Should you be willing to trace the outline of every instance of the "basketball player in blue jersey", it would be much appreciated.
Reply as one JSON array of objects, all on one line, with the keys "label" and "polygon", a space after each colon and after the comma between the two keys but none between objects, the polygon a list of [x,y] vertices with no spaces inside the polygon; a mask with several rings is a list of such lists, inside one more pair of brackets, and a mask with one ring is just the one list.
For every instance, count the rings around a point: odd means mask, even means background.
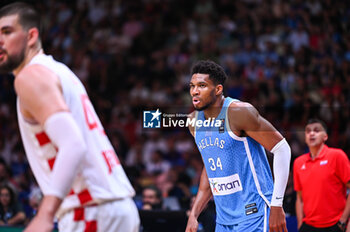
[{"label": "basketball player in blue jersey", "polygon": [[[291,154],[289,145],[279,132],[266,120],[261,116],[253,106],[248,103],[229,98],[223,96],[223,87],[226,75],[222,67],[211,61],[200,61],[192,67],[192,76],[190,84],[190,92],[195,110],[190,116],[190,120],[195,119],[195,122],[215,119],[215,123],[199,123],[189,124],[189,129],[201,154],[204,163],[198,192],[189,216],[187,225],[186,232],[197,232],[198,224],[197,218],[213,195],[216,208],[216,232],[278,232],[287,231],[285,216],[282,205],[285,190],[289,173],[290,158]],[[274,154],[273,166],[274,182],[265,152],[265,148]]]}]

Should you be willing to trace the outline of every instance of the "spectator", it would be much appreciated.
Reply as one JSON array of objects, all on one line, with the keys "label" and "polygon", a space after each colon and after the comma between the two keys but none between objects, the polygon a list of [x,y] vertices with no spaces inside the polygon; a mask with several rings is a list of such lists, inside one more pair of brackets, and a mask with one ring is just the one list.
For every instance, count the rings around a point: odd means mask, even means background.
[{"label": "spectator", "polygon": [[9,186],[5,185],[0,188],[0,225],[23,225],[25,218],[26,218],[21,206],[17,200],[16,196],[14,192]]},{"label": "spectator", "polygon": [[144,188],[142,194],[142,209],[145,210],[158,210],[163,209],[162,202],[163,201],[161,192],[157,187],[153,186],[148,186]]},{"label": "spectator", "polygon": [[29,196],[29,204],[31,211],[29,212],[28,219],[31,220],[37,213],[41,202],[43,197],[42,193],[40,189],[41,188],[35,187],[31,192]]},{"label": "spectator", "polygon": [[141,209],[144,210],[180,210],[180,206],[178,201],[177,198],[171,197],[167,197],[163,198],[162,193],[160,189],[153,185],[149,185],[143,189],[142,196],[142,204]]},{"label": "spectator", "polygon": [[154,151],[151,157],[151,162],[150,162],[146,165],[146,169],[148,173],[152,175],[156,175],[167,172],[170,168],[171,167],[169,161],[163,159],[163,153],[159,150],[155,150],[157,151]]},{"label": "spectator", "polygon": [[346,155],[342,150],[328,147],[325,143],[328,139],[327,130],[325,123],[317,119],[310,119],[305,128],[305,142],[309,148],[309,152],[297,158],[294,163],[294,187],[297,192],[296,210],[299,232],[336,231],[345,231],[345,226],[350,214],[350,196],[346,197],[346,189],[350,187],[350,164]]},{"label": "spectator", "polygon": [[11,176],[11,170],[5,162],[4,160],[0,159],[0,185],[5,185],[10,186],[16,193],[17,191],[17,184],[13,179]]}]

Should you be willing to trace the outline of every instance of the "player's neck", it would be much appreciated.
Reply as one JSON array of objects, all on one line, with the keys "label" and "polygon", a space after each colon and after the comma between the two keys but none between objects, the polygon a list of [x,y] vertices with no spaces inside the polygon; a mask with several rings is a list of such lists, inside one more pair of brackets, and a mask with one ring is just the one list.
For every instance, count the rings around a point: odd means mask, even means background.
[{"label": "player's neck", "polygon": [[218,97],[216,101],[211,106],[204,110],[204,115],[206,119],[211,118],[216,118],[219,114],[221,110],[225,99],[224,96],[220,96],[222,97]]},{"label": "player's neck", "polygon": [[313,160],[317,158],[321,152],[324,146],[324,143],[321,143],[319,146],[309,147],[310,152],[311,156],[311,157]]},{"label": "player's neck", "polygon": [[14,76],[17,76],[21,71],[32,59],[32,58],[38,54],[44,53],[43,52],[42,48],[38,48],[36,49],[30,49],[27,54],[26,54],[24,59],[22,63],[13,71]]}]

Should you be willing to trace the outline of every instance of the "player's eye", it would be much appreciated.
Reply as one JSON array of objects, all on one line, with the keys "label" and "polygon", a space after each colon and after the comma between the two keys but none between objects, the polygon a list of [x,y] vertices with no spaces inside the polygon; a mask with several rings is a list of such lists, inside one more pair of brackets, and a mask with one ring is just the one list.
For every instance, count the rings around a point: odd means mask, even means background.
[{"label": "player's eye", "polygon": [[9,29],[4,29],[0,32],[3,34],[7,35],[11,33],[12,31]]}]

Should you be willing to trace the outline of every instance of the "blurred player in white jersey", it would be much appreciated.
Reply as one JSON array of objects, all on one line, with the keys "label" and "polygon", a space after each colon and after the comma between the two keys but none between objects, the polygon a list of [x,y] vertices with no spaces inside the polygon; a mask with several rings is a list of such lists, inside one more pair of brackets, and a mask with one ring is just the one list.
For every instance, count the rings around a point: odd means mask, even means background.
[{"label": "blurred player in white jersey", "polygon": [[45,232],[52,231],[54,216],[59,217],[59,231],[65,231],[134,232],[138,231],[140,221],[136,207],[132,199],[134,191],[120,164],[112,146],[107,137],[83,86],[79,80],[68,67],[43,53],[40,37],[40,22],[38,13],[29,5],[22,3],[12,3],[0,9],[0,69],[1,73],[12,72],[15,77],[15,89],[18,95],[17,104],[19,126],[23,142],[30,165],[44,195],[43,200],[37,215],[27,227],[25,232]]}]

